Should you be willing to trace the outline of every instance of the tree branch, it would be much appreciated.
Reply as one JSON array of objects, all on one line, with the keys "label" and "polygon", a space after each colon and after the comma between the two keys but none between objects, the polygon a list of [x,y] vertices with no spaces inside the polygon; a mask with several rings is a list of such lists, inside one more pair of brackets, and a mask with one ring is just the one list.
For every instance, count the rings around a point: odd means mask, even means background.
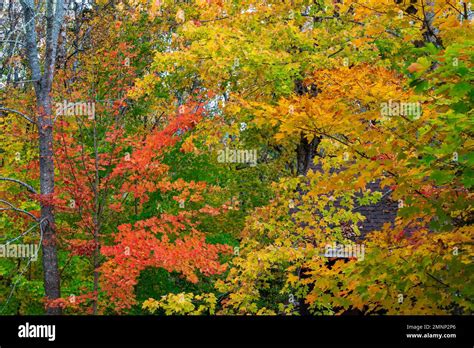
[{"label": "tree branch", "polygon": [[30,117],[23,113],[13,109],[9,108],[1,107],[0,105],[0,111],[5,111],[15,113],[19,115],[29,122],[33,124],[36,124]]},{"label": "tree branch", "polygon": [[10,202],[3,200],[0,199],[0,203],[3,203],[9,206],[9,208],[0,208],[0,211],[4,211],[9,210],[22,213],[27,215],[31,217],[34,220],[38,222],[39,220],[38,218],[29,212],[25,210],[17,208],[18,207],[13,206]]},{"label": "tree branch", "polygon": [[28,191],[35,194],[39,194],[38,193],[32,186],[25,183],[19,180],[12,178],[4,177],[0,177],[0,181],[8,181],[17,183],[21,185],[26,188],[27,188]]}]

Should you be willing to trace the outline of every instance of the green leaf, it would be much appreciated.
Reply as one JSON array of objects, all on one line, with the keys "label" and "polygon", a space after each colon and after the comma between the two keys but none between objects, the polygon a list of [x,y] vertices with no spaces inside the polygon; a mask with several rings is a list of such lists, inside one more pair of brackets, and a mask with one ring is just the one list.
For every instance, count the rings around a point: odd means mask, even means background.
[{"label": "green leaf", "polygon": [[439,170],[436,170],[431,173],[430,178],[434,180],[437,183],[435,184],[441,185],[450,182],[454,177],[454,175],[448,172]]},{"label": "green leaf", "polygon": [[450,90],[449,95],[452,97],[462,97],[471,90],[471,85],[467,82],[463,81],[458,83]]}]

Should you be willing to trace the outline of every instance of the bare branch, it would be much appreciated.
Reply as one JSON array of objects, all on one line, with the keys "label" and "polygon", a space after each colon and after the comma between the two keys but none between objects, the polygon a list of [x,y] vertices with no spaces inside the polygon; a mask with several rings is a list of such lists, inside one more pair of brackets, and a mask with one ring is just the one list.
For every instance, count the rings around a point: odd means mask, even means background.
[{"label": "bare branch", "polygon": [[[7,307],[11,299],[15,289],[23,274],[28,268],[31,263],[33,259],[37,259],[38,255],[39,247],[36,251],[35,255],[33,257],[29,258],[28,262],[26,266],[19,274],[19,275],[13,285],[10,292],[4,305],[0,311],[2,314]],[[42,245],[43,237],[43,231],[42,224],[44,220],[39,221],[40,233],[40,240],[39,245],[41,246]]]},{"label": "bare branch", "polygon": [[19,115],[25,119],[29,122],[33,124],[37,124],[31,118],[23,113],[16,110],[10,108],[0,107],[0,111],[5,111],[15,113]]},{"label": "bare branch", "polygon": [[27,230],[16,237],[12,239],[11,239],[4,243],[5,247],[6,246],[12,243],[21,238],[27,234],[41,224],[44,219],[42,221],[38,221],[37,223],[32,226]]},{"label": "bare branch", "polygon": [[17,183],[25,187],[30,192],[35,194],[39,194],[38,193],[32,186],[25,183],[17,179],[5,177],[0,177],[0,181],[8,181]]},{"label": "bare branch", "polygon": [[0,40],[0,42],[11,43],[19,44],[23,46],[25,46],[25,44],[21,42],[19,42],[15,40]]},{"label": "bare branch", "polygon": [[0,211],[13,211],[25,214],[31,217],[33,220],[38,221],[39,221],[38,218],[26,210],[20,209],[14,206],[10,202],[3,200],[0,199],[0,203],[3,203],[9,206],[8,208],[0,208]]}]

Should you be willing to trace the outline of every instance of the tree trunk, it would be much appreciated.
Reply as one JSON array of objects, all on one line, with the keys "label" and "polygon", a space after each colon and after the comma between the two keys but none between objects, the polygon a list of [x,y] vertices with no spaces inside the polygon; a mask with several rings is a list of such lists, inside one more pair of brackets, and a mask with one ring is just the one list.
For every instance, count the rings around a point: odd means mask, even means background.
[{"label": "tree trunk", "polygon": [[[48,0],[46,4],[46,48],[44,56],[43,74],[41,68],[36,29],[37,8],[33,0],[20,0],[23,10],[25,26],[26,53],[34,84],[38,113],[37,121],[39,140],[40,176],[41,210],[40,227],[42,234],[43,266],[45,295],[48,300],[60,299],[60,279],[58,267],[56,236],[53,207],[54,182],[53,135],[53,115],[51,101],[51,95],[55,66],[59,32],[64,18],[64,0]],[[46,314],[61,314],[61,308],[47,307]]]},{"label": "tree trunk", "polygon": [[306,175],[308,171],[314,157],[316,153],[317,148],[321,141],[321,137],[314,137],[310,143],[302,132],[300,136],[300,141],[298,145],[296,150],[297,154],[297,175]]},{"label": "tree trunk", "polygon": [[101,218],[101,210],[99,196],[100,185],[99,168],[99,157],[97,139],[97,129],[96,124],[94,119],[94,141],[95,163],[95,172],[94,191],[95,195],[94,218],[94,239],[95,247],[93,257],[93,265],[94,269],[93,278],[94,278],[93,285],[94,296],[93,307],[93,314],[96,315],[98,314],[98,302],[99,280],[100,254],[100,238]]},{"label": "tree trunk", "polygon": [[[296,148],[297,160],[297,175],[306,175],[308,171],[314,157],[316,153],[317,148],[321,141],[321,137],[314,137],[310,143],[303,132],[300,135],[300,141]],[[312,97],[316,97],[320,91],[316,85],[312,85],[308,88],[304,86],[303,81],[299,79],[295,81],[294,91],[296,95],[301,96],[308,94]]]},{"label": "tree trunk", "polygon": [[[40,165],[40,192],[43,197],[47,197],[46,201],[41,201],[41,216],[43,237],[42,241],[43,259],[44,285],[46,297],[50,300],[60,298],[60,283],[58,267],[56,237],[54,221],[53,206],[49,199],[54,193],[54,181],[53,140],[53,134],[51,102],[49,95],[43,95],[38,100],[38,105],[40,112],[44,112],[43,117],[39,117],[39,143]],[[47,314],[61,314],[60,308],[47,308]]]}]

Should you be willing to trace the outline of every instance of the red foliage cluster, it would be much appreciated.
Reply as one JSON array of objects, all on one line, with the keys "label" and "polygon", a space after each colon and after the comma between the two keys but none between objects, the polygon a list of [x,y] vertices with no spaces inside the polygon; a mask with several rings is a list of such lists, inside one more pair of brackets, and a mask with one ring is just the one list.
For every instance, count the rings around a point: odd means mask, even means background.
[{"label": "red foliage cluster", "polygon": [[[186,219],[184,215],[174,216],[175,223],[170,225],[171,216],[167,215],[164,219],[155,217],[138,222],[134,226],[127,224],[119,226],[119,232],[115,238],[116,245],[101,248],[101,253],[110,259],[101,266],[102,278],[102,290],[107,294],[114,309],[119,312],[130,307],[135,304],[134,289],[141,271],[148,267],[161,267],[170,272],[175,271],[180,273],[189,281],[194,283],[198,281],[198,274],[209,275],[223,273],[227,265],[219,263],[219,253],[232,253],[232,247],[218,244],[214,245],[206,243],[204,235],[193,228],[187,236],[175,238],[176,229],[181,229]],[[161,238],[157,237],[156,233],[160,234]]]}]

